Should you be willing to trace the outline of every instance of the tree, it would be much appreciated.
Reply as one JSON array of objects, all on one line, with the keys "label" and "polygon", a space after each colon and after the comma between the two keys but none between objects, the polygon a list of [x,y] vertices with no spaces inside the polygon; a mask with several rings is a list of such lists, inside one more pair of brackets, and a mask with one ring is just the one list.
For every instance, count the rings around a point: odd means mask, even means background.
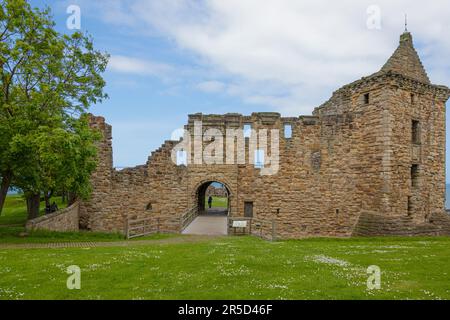
[{"label": "tree", "polygon": [[[41,192],[51,187],[65,185],[82,194],[89,189],[85,178],[92,165],[82,166],[84,173],[74,166],[62,167],[57,165],[57,161],[64,162],[68,159],[52,159],[50,155],[62,151],[57,145],[65,140],[81,142],[63,151],[90,155],[95,134],[87,134],[88,128],[85,115],[90,105],[101,101],[107,97],[103,90],[105,83],[101,75],[105,71],[108,59],[108,55],[94,49],[92,39],[87,35],[77,32],[70,35],[62,35],[57,32],[49,10],[32,9],[25,0],[0,0],[0,169],[1,182],[0,193],[0,214],[9,186],[16,186],[23,189],[30,206],[39,202]],[[68,183],[66,177],[72,175],[76,176],[75,183]],[[52,171],[63,169],[65,173]]]},{"label": "tree", "polygon": [[91,192],[90,183],[90,177],[96,166],[96,147],[94,142],[100,139],[100,133],[89,129],[87,114],[77,119],[72,119],[62,123],[62,127],[53,128],[42,126],[28,135],[23,135],[15,137],[11,144],[11,151],[14,157],[22,159],[19,169],[13,167],[14,172],[18,171],[22,174],[15,179],[15,186],[23,190],[27,199],[29,218],[35,218],[39,213],[39,204],[42,191],[49,197],[56,190],[69,190],[85,200]]}]

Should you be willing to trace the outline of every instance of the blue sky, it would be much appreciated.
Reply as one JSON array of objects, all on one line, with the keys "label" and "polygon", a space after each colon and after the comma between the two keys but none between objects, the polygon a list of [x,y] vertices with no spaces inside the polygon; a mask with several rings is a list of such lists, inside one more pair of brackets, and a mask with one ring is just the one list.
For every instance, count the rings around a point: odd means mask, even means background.
[{"label": "blue sky", "polygon": [[92,34],[96,48],[111,53],[111,61],[106,73],[108,100],[92,108],[94,114],[104,116],[113,127],[114,164],[118,167],[134,166],[145,162],[149,154],[171,136],[172,132],[184,125],[190,112],[219,113],[236,112],[247,114],[257,111],[276,111],[288,116],[308,115],[342,85],[379,70],[398,45],[398,37],[403,32],[404,14],[408,12],[409,28],[413,34],[416,47],[433,83],[450,85],[450,3],[446,0],[429,0],[426,6],[406,0],[390,1],[345,0],[333,2],[328,1],[272,0],[126,0],[31,0],[33,6],[51,6],[59,31],[69,33],[66,25],[68,5],[78,5],[81,10],[81,30]]}]

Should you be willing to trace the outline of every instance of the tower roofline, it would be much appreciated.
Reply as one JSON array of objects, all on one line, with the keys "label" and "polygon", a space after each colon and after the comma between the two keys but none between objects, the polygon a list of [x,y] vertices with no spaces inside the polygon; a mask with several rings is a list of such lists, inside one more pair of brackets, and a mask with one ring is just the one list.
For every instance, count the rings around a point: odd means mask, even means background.
[{"label": "tower roofline", "polygon": [[391,72],[403,75],[405,76],[427,84],[431,84],[430,80],[424,67],[417,52],[414,47],[413,39],[412,35],[409,31],[405,31],[400,37],[400,42],[398,47],[382,68],[380,72],[384,73]]}]

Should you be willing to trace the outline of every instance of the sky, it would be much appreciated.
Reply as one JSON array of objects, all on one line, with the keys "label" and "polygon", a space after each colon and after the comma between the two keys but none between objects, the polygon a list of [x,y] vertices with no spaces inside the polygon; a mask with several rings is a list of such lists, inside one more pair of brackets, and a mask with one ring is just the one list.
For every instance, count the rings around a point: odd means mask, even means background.
[{"label": "sky", "polygon": [[[74,32],[67,27],[67,21],[73,12],[66,12],[73,4],[80,8],[81,31],[91,34],[96,48],[109,53],[111,57],[105,76],[109,99],[91,109],[91,113],[104,116],[113,129],[114,165],[119,168],[144,164],[151,153],[187,122],[188,113],[218,114],[236,112],[249,115],[253,112],[274,111],[286,116],[308,115],[331,96],[332,92],[344,85],[379,70],[398,46],[399,36],[404,30],[406,12],[408,17],[408,29],[413,35],[416,48],[433,83],[450,86],[450,0],[413,1],[401,0],[343,0],[337,1],[317,0],[47,0],[30,0],[32,6],[50,6],[59,31],[65,33]],[[450,140],[447,132],[447,157],[449,160]],[[450,160],[446,170],[450,173]],[[447,126],[450,118],[447,110]]]}]

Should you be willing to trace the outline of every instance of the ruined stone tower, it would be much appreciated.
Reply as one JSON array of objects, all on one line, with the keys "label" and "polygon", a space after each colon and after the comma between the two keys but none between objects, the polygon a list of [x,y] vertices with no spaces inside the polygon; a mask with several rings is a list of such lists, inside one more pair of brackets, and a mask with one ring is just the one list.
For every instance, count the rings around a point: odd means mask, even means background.
[{"label": "ruined stone tower", "polygon": [[[119,171],[112,166],[111,128],[99,117],[92,117],[92,125],[104,132],[104,140],[99,145],[99,166],[92,179],[94,191],[92,199],[82,205],[82,222],[85,227],[98,231],[126,231],[128,219],[152,219],[160,232],[180,232],[204,203],[204,193],[210,184],[216,181],[225,185],[229,198],[228,216],[232,219],[250,218],[250,233],[281,238],[294,238],[312,236],[393,235],[425,235],[450,234],[450,219],[445,212],[445,104],[450,95],[448,87],[432,85],[414,47],[411,34],[407,32],[401,35],[399,47],[379,72],[345,86],[333,93],[331,99],[313,111],[313,115],[285,118],[276,113],[253,113],[250,117],[237,114],[213,115],[191,114],[186,129],[192,139],[210,129],[221,134],[213,139],[203,139],[202,151],[219,140],[224,142],[222,161],[206,164],[197,162],[194,148],[186,150],[192,160],[186,165],[177,165],[171,158],[180,141],[167,141],[151,155],[145,165]],[[236,153],[238,148],[230,148],[235,139],[227,140],[226,131],[230,129],[242,131],[247,125],[256,130],[267,129],[270,133],[268,146],[260,150],[264,153],[262,166],[255,166],[249,139],[243,140],[244,158],[232,164],[225,154],[230,150]],[[261,175],[273,152],[271,146],[275,132],[280,132],[276,174]],[[196,123],[202,123],[201,132],[196,131]],[[263,230],[264,224],[272,227]],[[237,159],[240,155],[234,154],[232,158]]]}]

